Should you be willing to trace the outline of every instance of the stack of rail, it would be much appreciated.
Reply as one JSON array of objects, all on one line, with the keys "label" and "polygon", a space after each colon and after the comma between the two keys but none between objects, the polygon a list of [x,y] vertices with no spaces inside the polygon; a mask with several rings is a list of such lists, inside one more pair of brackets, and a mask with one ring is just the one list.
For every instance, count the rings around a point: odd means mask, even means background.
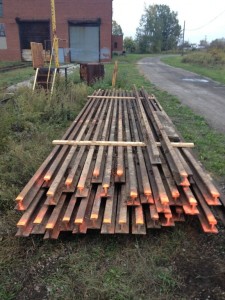
[{"label": "stack of rail", "polygon": [[60,141],[55,141],[56,146],[18,196],[16,209],[24,212],[17,225],[18,229],[17,236],[28,236],[32,234],[43,234],[45,238],[58,238],[60,232],[85,233],[90,229],[96,229],[103,233],[113,234],[119,233],[145,234],[148,229],[166,226],[174,226],[176,222],[184,222],[189,215],[196,216],[204,232],[217,233],[217,220],[213,213],[216,208],[223,219],[225,202],[221,197],[210,176],[204,172],[200,164],[193,156],[188,143],[182,143],[173,124],[154,96],[148,95],[144,89],[138,90],[134,87],[134,91],[111,90],[98,90],[89,98],[85,106]]}]

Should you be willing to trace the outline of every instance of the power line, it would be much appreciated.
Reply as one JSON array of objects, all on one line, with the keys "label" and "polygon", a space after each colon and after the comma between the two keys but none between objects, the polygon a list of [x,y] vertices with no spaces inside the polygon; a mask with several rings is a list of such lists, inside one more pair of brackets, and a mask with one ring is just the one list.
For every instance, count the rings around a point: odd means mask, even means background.
[{"label": "power line", "polygon": [[220,14],[215,17],[207,23],[197,28],[191,29],[185,29],[188,31],[196,31],[201,29],[207,26],[213,22],[217,19],[222,15],[224,14],[225,10],[223,10]]}]

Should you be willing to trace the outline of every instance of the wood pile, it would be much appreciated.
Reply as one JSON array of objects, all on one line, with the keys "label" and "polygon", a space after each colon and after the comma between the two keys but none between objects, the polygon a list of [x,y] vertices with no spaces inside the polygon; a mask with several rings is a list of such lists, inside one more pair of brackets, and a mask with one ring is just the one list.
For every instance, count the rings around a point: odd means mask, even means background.
[{"label": "wood pile", "polygon": [[24,212],[17,225],[18,229],[17,236],[28,236],[32,234],[43,234],[45,238],[57,239],[60,232],[85,233],[90,229],[96,229],[103,233],[111,234],[118,233],[146,234],[147,229],[175,226],[175,222],[184,222],[189,215],[196,216],[204,231],[210,233],[217,233],[217,221],[213,212],[216,207],[223,218],[225,203],[222,199],[210,176],[204,172],[200,164],[194,157],[190,149],[191,144],[181,142],[172,122],[153,95],[148,95],[144,89],[138,90],[134,87],[134,91],[110,90],[98,90],[89,98],[85,106],[63,137],[61,141],[55,141],[56,146],[21,192],[16,199],[16,209]]}]

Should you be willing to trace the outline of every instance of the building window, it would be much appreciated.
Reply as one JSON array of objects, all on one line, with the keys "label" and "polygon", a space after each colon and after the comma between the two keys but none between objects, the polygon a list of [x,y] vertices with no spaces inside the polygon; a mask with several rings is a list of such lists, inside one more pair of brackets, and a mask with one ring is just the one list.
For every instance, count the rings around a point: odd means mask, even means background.
[{"label": "building window", "polygon": [[5,24],[1,23],[0,24],[0,37],[6,37],[5,28]]},{"label": "building window", "polygon": [[0,0],[0,17],[4,16],[3,15],[3,2],[2,4],[3,0]]},{"label": "building window", "polygon": [[118,45],[117,46],[117,42],[114,42],[114,49],[117,49]]}]

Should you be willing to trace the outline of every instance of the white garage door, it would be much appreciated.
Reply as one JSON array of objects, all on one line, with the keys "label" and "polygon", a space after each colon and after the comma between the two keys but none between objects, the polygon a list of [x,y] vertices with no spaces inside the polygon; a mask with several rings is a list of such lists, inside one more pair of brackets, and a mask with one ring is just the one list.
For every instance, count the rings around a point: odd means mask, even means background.
[{"label": "white garage door", "polygon": [[74,62],[98,62],[99,60],[99,27],[95,26],[96,27],[82,26],[70,26],[70,41],[71,57],[71,61]]}]

